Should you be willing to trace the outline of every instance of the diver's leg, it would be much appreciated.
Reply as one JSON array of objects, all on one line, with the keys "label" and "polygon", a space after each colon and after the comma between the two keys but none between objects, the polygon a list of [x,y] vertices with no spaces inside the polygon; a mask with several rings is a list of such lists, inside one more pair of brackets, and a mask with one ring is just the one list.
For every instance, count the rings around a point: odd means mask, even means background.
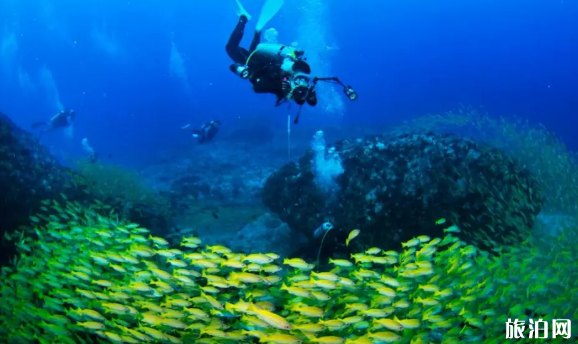
[{"label": "diver's leg", "polygon": [[226,50],[231,59],[236,63],[245,64],[249,54],[247,50],[239,46],[244,34],[244,29],[248,19],[245,15],[241,15],[237,24],[230,37],[228,42],[226,46]]},{"label": "diver's leg", "polygon": [[261,36],[261,31],[255,31],[252,42],[249,49],[249,53],[253,53],[256,49],[259,44],[260,44]]}]

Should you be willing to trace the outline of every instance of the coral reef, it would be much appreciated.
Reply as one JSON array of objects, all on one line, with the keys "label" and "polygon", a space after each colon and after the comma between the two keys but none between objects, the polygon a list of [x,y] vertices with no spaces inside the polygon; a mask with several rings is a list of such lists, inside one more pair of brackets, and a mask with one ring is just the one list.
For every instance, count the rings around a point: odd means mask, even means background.
[{"label": "coral reef", "polygon": [[[461,237],[468,242],[487,248],[494,246],[496,242],[517,242],[526,237],[543,203],[540,187],[529,171],[518,161],[501,150],[454,135],[429,132],[406,132],[372,136],[361,139],[349,139],[336,142],[335,149],[342,162],[344,171],[336,180],[339,187],[332,196],[315,184],[311,150],[296,163],[288,164],[272,175],[267,181],[263,190],[263,202],[294,230],[299,231],[311,238],[315,229],[326,220],[333,223],[337,230],[332,231],[338,243],[344,242],[346,232],[339,229],[364,228],[363,243],[392,248],[418,234],[441,235],[429,225],[441,216],[464,229]],[[344,245],[325,245],[330,249],[342,249]]]}]

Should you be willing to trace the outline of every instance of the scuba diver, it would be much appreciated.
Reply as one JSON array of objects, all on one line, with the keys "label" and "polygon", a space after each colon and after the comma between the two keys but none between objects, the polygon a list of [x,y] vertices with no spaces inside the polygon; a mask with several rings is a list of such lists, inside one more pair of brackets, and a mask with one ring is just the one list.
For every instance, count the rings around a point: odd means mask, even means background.
[{"label": "scuba diver", "polygon": [[71,110],[63,110],[59,113],[51,118],[49,121],[45,122],[44,121],[40,122],[36,122],[31,125],[31,129],[36,129],[40,128],[40,132],[39,134],[41,137],[44,133],[52,131],[60,128],[64,128],[64,129],[72,127],[75,114],[74,110],[70,109]]},{"label": "scuba diver", "polygon": [[230,70],[242,78],[250,81],[255,93],[272,93],[277,97],[276,106],[294,100],[300,107],[294,123],[298,123],[301,107],[305,103],[314,107],[317,103],[316,84],[320,81],[336,83],[342,86],[347,97],[352,101],[357,99],[357,94],[351,87],[344,84],[336,77],[311,77],[311,66],[306,62],[303,51],[292,46],[276,43],[261,43],[261,31],[271,18],[279,11],[283,4],[283,0],[266,0],[257,23],[251,45],[248,50],[239,46],[244,34],[245,25],[252,18],[238,0],[237,0],[239,20],[229,39],[225,49],[234,63],[230,66]]},{"label": "scuba diver", "polygon": [[[192,136],[193,138],[197,139],[198,143],[201,144],[211,141],[215,137],[221,126],[221,122],[217,120],[213,120],[202,125],[200,129],[191,130]],[[184,129],[189,129],[190,125],[188,124],[181,128]]]}]

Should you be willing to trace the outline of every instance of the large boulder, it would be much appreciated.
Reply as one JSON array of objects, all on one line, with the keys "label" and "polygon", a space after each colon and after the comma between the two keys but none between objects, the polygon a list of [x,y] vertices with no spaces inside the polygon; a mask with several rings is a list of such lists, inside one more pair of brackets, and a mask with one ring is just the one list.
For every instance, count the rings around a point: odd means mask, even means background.
[{"label": "large boulder", "polygon": [[[38,210],[41,200],[59,198],[64,195],[72,198],[82,194],[81,189],[73,183],[74,173],[69,169],[62,166],[48,150],[44,148],[34,136],[16,126],[7,115],[0,113],[0,235],[15,229],[20,225],[29,223],[29,216],[33,214]],[[13,253],[12,248],[6,247],[1,250],[0,263],[4,263]]]},{"label": "large boulder", "polygon": [[[325,239],[324,253],[333,254],[345,249],[343,243],[350,230],[360,228],[363,234],[354,242],[394,249],[400,243],[420,234],[441,235],[443,228],[455,223],[462,228],[461,238],[485,248],[498,243],[520,241],[531,228],[543,202],[533,177],[522,165],[501,150],[453,135],[426,132],[384,135],[338,141],[334,147],[342,162],[343,172],[336,179],[337,188],[330,193],[315,184],[314,151],[309,151],[296,163],[287,164],[269,177],[262,192],[263,203],[294,230],[302,233],[310,238],[310,245],[302,254],[316,254],[320,239],[314,240],[313,233],[323,222],[330,221],[335,227]],[[434,225],[441,218],[448,219],[443,225]]]},{"label": "large boulder", "polygon": [[[0,237],[9,234],[21,226],[30,224],[30,216],[36,214],[42,205],[41,200],[51,199],[63,201],[91,202],[98,199],[112,207],[125,216],[158,233],[166,232],[171,226],[170,220],[159,215],[159,209],[151,207],[146,201],[129,202],[123,201],[123,190],[119,189],[115,197],[103,197],[94,191],[99,182],[93,175],[88,177],[62,165],[58,161],[33,135],[16,126],[7,115],[0,113]],[[14,254],[14,246],[0,246],[0,265],[5,264]],[[99,165],[94,164],[94,169]],[[105,212],[109,214],[110,209]]]}]

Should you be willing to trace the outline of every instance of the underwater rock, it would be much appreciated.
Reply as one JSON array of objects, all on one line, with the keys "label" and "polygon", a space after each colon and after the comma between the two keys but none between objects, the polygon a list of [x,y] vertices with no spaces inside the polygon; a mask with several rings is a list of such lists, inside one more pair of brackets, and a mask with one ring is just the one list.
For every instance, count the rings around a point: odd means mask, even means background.
[{"label": "underwater rock", "polygon": [[[443,228],[456,224],[462,228],[462,239],[486,247],[502,242],[512,242],[524,237],[532,227],[543,203],[531,174],[519,163],[501,150],[453,135],[432,133],[405,133],[372,136],[361,139],[349,139],[336,142],[335,149],[341,160],[344,172],[335,179],[337,187],[329,194],[315,184],[315,177],[312,162],[314,151],[307,152],[298,163],[287,164],[268,178],[262,193],[263,202],[296,232],[300,232],[310,238],[309,254],[317,253],[320,240],[314,240],[313,233],[317,227],[328,220],[336,226],[328,235],[323,249],[330,251],[345,250],[342,243],[351,228],[363,228],[359,243],[386,248],[396,248],[400,243],[420,234],[441,235]],[[440,218],[448,219],[442,227],[434,224]]]},{"label": "underwater rock", "polygon": [[559,214],[550,214],[542,212],[537,216],[534,226],[534,229],[538,235],[550,235],[555,237],[561,235],[565,229],[570,228],[577,227],[576,218],[571,216]]},{"label": "underwater rock", "polygon": [[[146,207],[145,201],[128,203],[119,201],[121,194],[116,197],[103,198],[93,192],[91,186],[94,182],[93,177],[81,174],[77,171],[61,165],[55,157],[30,133],[18,127],[7,115],[0,113],[0,196],[0,236],[4,235],[7,229],[13,230],[30,222],[29,216],[39,211],[42,200],[63,198],[81,202],[98,199],[105,203],[122,209],[121,214],[135,219],[155,232],[165,232],[170,224],[167,220],[158,214],[159,210]],[[3,247],[0,251],[0,265],[4,264],[13,254],[13,247]]]},{"label": "underwater rock", "polygon": [[231,238],[229,244],[231,248],[237,252],[251,253],[264,252],[274,252],[282,257],[287,257],[294,253],[295,249],[304,245],[307,240],[303,234],[293,232],[286,223],[282,222],[276,215],[269,213],[265,213],[254,221],[244,226],[235,236]]},{"label": "underwater rock", "polygon": [[[73,198],[81,193],[80,188],[71,182],[74,173],[70,169],[63,167],[49,151],[41,145],[39,141],[31,134],[18,127],[7,115],[0,113],[0,195],[0,231],[3,236],[6,229],[14,229],[21,225],[29,223],[29,216],[38,210],[42,199],[59,198],[60,194]],[[0,263],[4,263],[8,257],[13,255],[9,248],[4,248],[0,257]]]},{"label": "underwater rock", "polygon": [[249,253],[260,251],[275,252],[283,257],[290,255],[297,248],[303,246],[306,239],[302,234],[291,231],[287,224],[281,221],[276,215],[269,212],[262,206],[258,207],[250,205],[231,205],[216,207],[192,207],[193,212],[175,218],[175,226],[170,234],[164,236],[174,245],[179,245],[183,237],[195,235],[200,238],[209,245],[217,245],[224,244],[234,249],[238,252]]},{"label": "underwater rock", "polygon": [[179,151],[166,152],[157,163],[144,169],[143,174],[150,184],[156,189],[164,192],[170,197],[174,208],[180,212],[184,212],[193,204],[200,202],[238,203],[260,205],[260,191],[269,175],[274,172],[275,167],[282,166],[284,161],[276,162],[271,159],[275,157],[274,153],[261,149],[243,148],[240,144],[222,145],[212,143],[207,145],[187,147]]}]

